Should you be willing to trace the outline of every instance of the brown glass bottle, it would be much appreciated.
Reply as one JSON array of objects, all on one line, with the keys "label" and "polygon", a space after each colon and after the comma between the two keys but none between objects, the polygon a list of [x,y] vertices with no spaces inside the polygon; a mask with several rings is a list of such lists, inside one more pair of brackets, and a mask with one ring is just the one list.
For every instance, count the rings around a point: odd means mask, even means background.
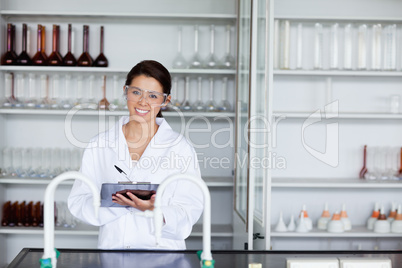
[{"label": "brown glass bottle", "polygon": [[42,51],[42,26],[38,24],[37,37],[37,51],[33,58],[32,59],[33,65],[39,65],[43,66],[47,64],[46,58],[43,52]]},{"label": "brown glass bottle", "polygon": [[12,30],[11,45],[11,51],[15,58],[17,58],[17,55],[15,51],[15,35],[16,29],[15,31],[15,26],[16,25],[12,24]]},{"label": "brown glass bottle", "polygon": [[63,61],[63,65],[66,66],[75,66],[77,65],[77,61],[73,54],[72,55],[71,48],[72,37],[71,36],[72,32],[72,28],[71,24],[68,24],[68,51],[66,55],[64,56]]},{"label": "brown glass bottle", "polygon": [[12,39],[13,33],[13,28],[12,24],[8,24],[7,27],[7,51],[5,52],[1,58],[1,65],[15,65],[17,61],[16,62],[16,57],[14,53],[13,52],[13,43]]},{"label": "brown glass bottle", "polygon": [[12,227],[16,226],[17,222],[18,206],[18,201],[15,201],[11,206],[10,214],[9,219],[8,226]]},{"label": "brown glass bottle", "polygon": [[88,51],[89,39],[89,27],[88,25],[84,25],[83,28],[83,52],[79,58],[78,57],[77,65],[80,66],[84,67],[88,67],[92,66],[93,61]]},{"label": "brown glass bottle", "polygon": [[25,24],[23,24],[22,33],[22,51],[20,54],[17,58],[17,64],[20,65],[32,65],[32,61],[28,54],[27,53],[27,25]]},{"label": "brown glass bottle", "polygon": [[93,65],[96,67],[108,67],[108,61],[103,52],[104,50],[104,28],[105,27],[101,26],[100,41],[100,53],[96,59],[95,60]]},{"label": "brown glass bottle", "polygon": [[30,201],[26,207],[25,214],[24,226],[25,225],[27,227],[32,225],[32,217],[33,205],[33,201]]},{"label": "brown glass bottle", "polygon": [[52,46],[52,52],[49,56],[47,60],[47,64],[50,66],[61,66],[63,60],[59,52],[59,26],[57,25],[53,25],[53,29]]},{"label": "brown glass bottle", "polygon": [[6,201],[8,202],[4,203],[2,213],[2,218],[1,225],[4,226],[8,226],[10,214],[11,212],[11,201]]},{"label": "brown glass bottle", "polygon": [[41,48],[42,46],[41,50],[43,55],[46,60],[47,60],[46,47],[46,27],[42,25],[41,38]]}]

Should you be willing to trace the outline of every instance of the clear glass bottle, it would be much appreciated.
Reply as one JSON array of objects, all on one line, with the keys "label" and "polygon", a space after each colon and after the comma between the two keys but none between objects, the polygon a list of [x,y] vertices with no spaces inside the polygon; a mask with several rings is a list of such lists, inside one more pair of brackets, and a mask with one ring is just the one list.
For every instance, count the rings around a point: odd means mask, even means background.
[{"label": "clear glass bottle", "polygon": [[180,107],[182,111],[191,111],[192,109],[192,107],[189,100],[190,94],[190,77],[187,76],[185,79],[185,85],[184,98],[182,103]]},{"label": "clear glass bottle", "polygon": [[232,26],[228,25],[226,27],[225,37],[226,47],[225,55],[221,61],[220,66],[220,68],[227,69],[235,69],[235,59],[231,54],[231,27]]},{"label": "clear glass bottle", "polygon": [[215,27],[216,26],[212,25],[210,27],[210,53],[206,60],[205,59],[204,67],[207,68],[212,69],[217,68],[217,60],[215,54]]},{"label": "clear glass bottle", "polygon": [[182,53],[182,28],[183,27],[179,26],[178,31],[178,47],[177,54],[173,62],[173,68],[176,69],[182,69],[187,68],[187,64],[188,64],[184,58],[183,54]]},{"label": "clear glass bottle", "polygon": [[106,97],[106,75],[103,75],[102,78],[103,83],[102,86],[102,92],[103,98],[99,101],[98,106],[98,108],[104,110],[108,110],[110,104]]},{"label": "clear glass bottle", "polygon": [[197,84],[197,100],[194,104],[194,111],[200,112],[205,111],[205,105],[202,99],[203,94],[202,85],[202,77],[198,77]]},{"label": "clear glass bottle", "polygon": [[314,69],[322,69],[323,67],[323,28],[322,24],[318,23],[316,23],[315,26],[314,45]]},{"label": "clear glass bottle", "polygon": [[195,25],[194,30],[194,54],[190,62],[190,68],[194,69],[198,69],[202,67],[202,65],[199,54],[198,48],[199,44],[199,39],[198,41],[199,35],[199,29],[198,25]]},{"label": "clear glass bottle", "polygon": [[206,112],[216,112],[217,110],[217,106],[214,100],[214,79],[215,78],[211,77],[209,79],[209,99],[205,106],[206,108]]},{"label": "clear glass bottle", "polygon": [[221,112],[230,112],[231,110],[231,105],[229,101],[227,100],[227,96],[228,78],[226,77],[224,77],[222,83],[222,90],[221,101],[218,106],[218,108],[217,110]]}]

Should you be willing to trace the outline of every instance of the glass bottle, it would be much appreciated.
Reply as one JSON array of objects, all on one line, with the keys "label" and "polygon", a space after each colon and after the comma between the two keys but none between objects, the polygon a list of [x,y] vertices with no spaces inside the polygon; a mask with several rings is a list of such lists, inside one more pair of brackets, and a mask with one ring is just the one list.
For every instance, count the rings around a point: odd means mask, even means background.
[{"label": "glass bottle", "polygon": [[14,107],[17,108],[24,108],[26,98],[25,89],[26,88],[25,83],[25,76],[23,73],[19,73],[16,75],[15,82],[14,92],[15,100]]},{"label": "glass bottle", "polygon": [[183,103],[182,103],[180,108],[184,111],[191,111],[192,109],[191,105],[188,99],[190,94],[189,95],[190,81],[190,77],[187,76],[185,79],[185,87],[184,98]]},{"label": "glass bottle", "polygon": [[96,100],[95,85],[95,77],[94,75],[90,75],[88,79],[88,99],[85,105],[86,105],[85,108],[89,109],[94,110],[98,109],[98,103]]},{"label": "glass bottle", "polygon": [[42,53],[46,59],[47,61],[46,46],[46,26],[42,25],[41,39]]},{"label": "glass bottle", "polygon": [[1,226],[8,226],[10,214],[11,212],[11,201],[8,201],[4,203],[2,211],[2,217]]},{"label": "glass bottle", "polygon": [[316,23],[315,26],[314,45],[314,69],[322,69],[323,67],[323,28],[322,24],[318,23]]},{"label": "glass bottle", "polygon": [[215,37],[215,27],[216,26],[212,25],[210,27],[210,53],[205,62],[205,68],[216,68],[217,66],[217,60],[216,58],[214,49],[215,47],[214,41]]},{"label": "glass bottle", "polygon": [[77,65],[77,61],[72,52],[72,25],[70,24],[68,24],[68,50],[66,55],[64,56],[63,61],[63,65],[66,66],[75,66]]},{"label": "glass bottle", "polygon": [[83,52],[78,59],[77,64],[79,66],[85,67],[89,67],[92,66],[93,61],[88,51],[89,39],[89,27],[88,25],[84,25],[83,28]]},{"label": "glass bottle", "polygon": [[63,60],[59,52],[59,25],[53,25],[52,47],[52,52],[49,57],[48,56],[47,62],[49,66],[61,66],[63,62]]},{"label": "glass bottle", "polygon": [[286,70],[290,68],[290,24],[289,20],[283,20],[281,24],[281,51],[280,68]]},{"label": "glass bottle", "polygon": [[226,52],[224,57],[222,61],[221,62],[220,67],[226,69],[234,69],[235,67],[235,59],[231,54],[231,27],[232,26],[228,25],[226,27]]},{"label": "glass bottle", "polygon": [[37,107],[41,109],[47,109],[49,106],[49,79],[47,75],[43,74],[40,77],[40,92],[39,97],[40,99],[38,104]]},{"label": "glass bottle", "polygon": [[3,101],[1,106],[4,108],[10,108],[14,106],[16,102],[15,96],[14,93],[14,74],[12,73],[6,73],[5,76],[5,88],[4,101]]},{"label": "glass bottle", "polygon": [[50,102],[50,108],[55,109],[60,109],[59,104],[60,94],[59,96],[60,88],[60,82],[59,75],[55,74],[57,75],[53,75],[52,80],[52,84]]},{"label": "glass bottle", "polygon": [[13,29],[12,24],[7,24],[7,50],[3,55],[1,58],[1,65],[15,65],[17,62],[17,60],[14,54],[13,55],[12,40],[12,35]]},{"label": "glass bottle", "polygon": [[330,34],[330,69],[338,69],[339,65],[338,63],[339,57],[339,25],[338,23],[334,23],[331,27]]},{"label": "glass bottle", "polygon": [[98,105],[99,109],[107,110],[108,109],[110,104],[106,97],[106,75],[103,75],[103,83],[102,88],[103,98],[100,100]]},{"label": "glass bottle", "polygon": [[198,81],[197,86],[198,84],[197,95],[197,100],[195,104],[194,102],[194,110],[197,111],[202,112],[200,111],[205,111],[205,106],[202,100],[202,94],[203,96],[202,87],[202,78],[200,77],[198,77]]},{"label": "glass bottle", "polygon": [[33,73],[29,73],[28,78],[28,86],[26,91],[25,92],[25,93],[27,97],[25,101],[25,106],[28,108],[35,108],[37,104],[36,85],[36,79],[34,74]]},{"label": "glass bottle", "polygon": [[38,24],[37,35],[37,51],[33,58],[32,59],[33,65],[39,65],[43,66],[47,64],[46,57],[42,50],[43,46],[42,45],[42,32],[43,28],[42,25]]},{"label": "glass bottle", "polygon": [[210,77],[209,92],[209,99],[207,103],[206,104],[206,111],[209,112],[215,112],[217,109],[217,107],[214,100],[214,78],[212,77]]},{"label": "glass bottle", "polygon": [[227,112],[231,111],[231,106],[228,100],[227,99],[227,88],[228,78],[226,77],[223,78],[222,89],[222,95],[220,104],[218,106],[218,111],[223,112]]},{"label": "glass bottle", "polygon": [[194,31],[194,54],[192,59],[190,63],[190,68],[197,69],[197,68],[201,68],[202,65],[201,62],[199,55],[198,48],[198,34],[199,32],[198,25],[196,25]]},{"label": "glass bottle", "polygon": [[358,48],[357,67],[360,71],[361,70],[367,69],[367,25],[365,24],[363,24],[359,26],[358,31]]},{"label": "glass bottle", "polygon": [[113,97],[112,101],[109,106],[109,110],[113,111],[119,109],[121,105],[120,103],[122,92],[120,87],[119,86],[119,79],[118,75],[114,75],[113,78],[113,93],[112,97]]},{"label": "glass bottle", "polygon": [[69,93],[73,90],[72,83],[72,78],[71,74],[66,74],[65,77],[64,86],[65,84],[64,90],[62,93],[62,95],[59,102],[59,107],[63,108],[64,109],[71,109],[72,107],[71,94]]},{"label": "glass bottle", "polygon": [[371,48],[372,52],[371,63],[372,67],[371,65],[372,70],[380,70],[381,68],[382,59],[381,55],[382,49],[382,25],[380,24],[376,24],[372,26],[372,41]]},{"label": "glass bottle", "polygon": [[173,68],[178,69],[183,69],[187,67],[187,63],[184,58],[182,52],[182,28],[181,25],[178,29],[178,49],[177,54],[173,62]]},{"label": "glass bottle", "polygon": [[353,43],[353,28],[351,24],[347,24],[344,29],[344,57],[343,68],[347,70],[351,70],[352,68],[352,60],[354,55],[353,54],[353,47],[352,49]]},{"label": "glass bottle", "polygon": [[104,28],[102,25],[100,31],[101,31],[100,36],[100,53],[96,59],[95,60],[93,65],[96,67],[108,67],[108,61],[104,54]]},{"label": "glass bottle", "polygon": [[22,35],[22,51],[18,57],[17,58],[17,64],[20,65],[32,65],[32,61],[27,52],[27,25],[25,24],[23,24]]},{"label": "glass bottle", "polygon": [[179,100],[178,95],[179,95],[178,92],[179,89],[178,84],[178,77],[176,76],[174,77],[173,78],[173,84],[172,88],[171,93],[172,96],[171,101],[169,104],[168,109],[173,110],[175,110],[180,109],[181,103]]}]

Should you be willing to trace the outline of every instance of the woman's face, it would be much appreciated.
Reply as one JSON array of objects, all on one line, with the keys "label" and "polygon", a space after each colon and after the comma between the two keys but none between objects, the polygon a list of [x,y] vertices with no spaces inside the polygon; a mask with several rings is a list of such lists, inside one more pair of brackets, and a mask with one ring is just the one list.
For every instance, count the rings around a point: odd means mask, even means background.
[{"label": "woman's face", "polygon": [[[163,94],[163,88],[161,84],[154,78],[143,75],[139,75],[133,79],[129,86],[135,91],[128,89],[127,94],[127,106],[130,113],[130,117],[136,121],[143,123],[155,121],[156,116],[159,112],[161,108],[160,106],[150,105],[147,99],[153,96],[147,96],[149,91]],[[141,97],[130,97],[130,94],[138,93],[138,90],[134,90],[137,89],[144,90]],[[132,100],[136,98],[138,100]],[[166,101],[165,105],[169,101]]]}]

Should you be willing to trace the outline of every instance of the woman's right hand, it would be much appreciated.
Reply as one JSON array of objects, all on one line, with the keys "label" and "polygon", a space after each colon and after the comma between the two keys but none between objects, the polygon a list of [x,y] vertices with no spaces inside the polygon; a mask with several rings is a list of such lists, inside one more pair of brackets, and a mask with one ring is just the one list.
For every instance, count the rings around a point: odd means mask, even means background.
[{"label": "woman's right hand", "polygon": [[112,196],[112,200],[113,202],[123,206],[130,206],[140,210],[140,211],[151,210],[151,212],[154,208],[154,205],[156,194],[153,194],[149,200],[143,200],[139,198],[132,193],[127,191],[126,195],[130,198],[127,198],[121,194],[120,193],[116,193],[116,195]]}]

